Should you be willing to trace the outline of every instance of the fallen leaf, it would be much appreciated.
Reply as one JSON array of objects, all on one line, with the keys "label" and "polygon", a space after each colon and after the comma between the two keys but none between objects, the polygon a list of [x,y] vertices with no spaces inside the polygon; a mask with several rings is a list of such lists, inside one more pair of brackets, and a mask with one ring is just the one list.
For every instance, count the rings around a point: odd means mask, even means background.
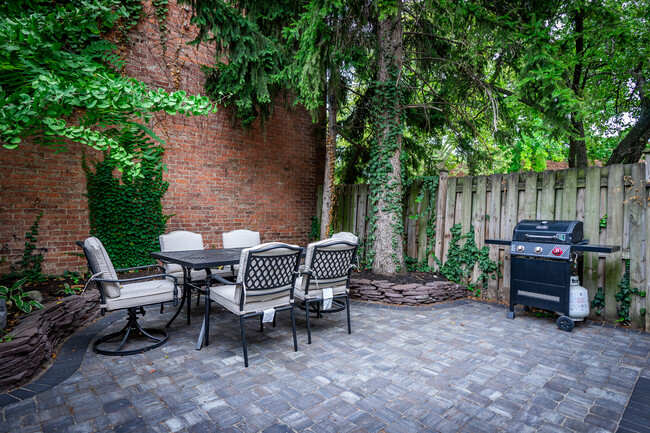
[{"label": "fallen leaf", "polygon": [[157,371],[155,369],[151,369],[150,372],[151,373],[153,373]]}]

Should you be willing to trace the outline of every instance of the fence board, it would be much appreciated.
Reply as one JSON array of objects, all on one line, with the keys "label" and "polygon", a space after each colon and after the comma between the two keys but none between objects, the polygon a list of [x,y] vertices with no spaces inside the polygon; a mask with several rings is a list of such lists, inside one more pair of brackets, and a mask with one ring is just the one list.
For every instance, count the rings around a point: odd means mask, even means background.
[{"label": "fence board", "polygon": [[461,217],[460,221],[458,221],[458,213],[455,219],[459,222],[461,222],[462,228],[462,234],[468,231],[472,221],[472,195],[473,197],[472,189],[473,177],[464,177],[460,179],[460,182],[463,186],[462,195],[460,203],[462,204],[461,211]]},{"label": "fence board", "polygon": [[357,232],[354,233],[362,239],[366,237],[366,226],[368,199],[368,185],[359,185],[359,204],[357,210]]},{"label": "fence board", "polygon": [[407,215],[405,215],[405,229],[407,236],[407,253],[408,257],[417,258],[417,245],[416,230],[417,220],[412,218],[411,217],[417,214],[418,185],[414,182],[408,190],[408,208]]},{"label": "fence board", "polygon": [[429,219],[433,215],[429,215],[427,211],[429,206],[430,192],[431,191],[427,190],[422,192],[422,199],[419,204],[418,213],[421,215],[418,219],[418,249],[417,258],[419,263],[427,259],[427,249],[430,241],[427,235],[427,227]]},{"label": "fence board", "polygon": [[[518,193],[519,173],[512,173],[507,176],[506,195],[504,209],[505,213],[503,217],[504,223],[502,232],[502,236],[512,239],[513,230],[517,222],[518,212]],[[504,284],[501,288],[499,298],[509,302],[510,296],[510,284],[509,279],[511,262],[509,253],[506,253],[504,257],[504,269],[503,273],[504,277]]]},{"label": "fence board", "polygon": [[537,203],[537,184],[538,172],[529,172],[524,175],[525,181],[525,187],[523,209],[523,219],[535,219],[536,215]]},{"label": "fence board", "polygon": [[[622,165],[609,166],[607,196],[607,243],[611,245],[620,245],[623,233],[623,212],[624,190],[623,176],[624,172]],[[606,255],[605,278],[605,318],[609,321],[614,321],[618,318],[616,309],[617,303],[615,297],[615,293],[619,291],[617,285],[622,277],[622,251]]]},{"label": "fence board", "polygon": [[[500,227],[501,219],[501,191],[503,176],[499,174],[489,176],[491,188],[488,212],[489,218],[487,226],[487,238],[497,239],[501,237]],[[498,299],[499,280],[490,278],[488,284],[486,295],[487,299]],[[497,246],[490,246],[490,260],[498,261],[501,248]]]},{"label": "fence board", "polygon": [[448,182],[445,217],[444,230],[442,234],[443,238],[443,249],[441,252],[440,260],[445,262],[447,250],[451,239],[451,235],[450,231],[454,224],[454,220],[456,204],[456,194],[457,178],[450,178]]},{"label": "fence board", "polygon": [[[449,176],[447,171],[443,171],[440,175],[438,186],[438,192],[436,196],[437,203],[436,208],[436,235],[434,256],[440,260],[442,260],[443,256],[444,231],[445,217]],[[432,257],[429,257],[429,266],[435,266],[436,270],[438,270],[435,262]]]},{"label": "fence board", "polygon": [[[634,257],[636,260],[630,260],[630,284],[632,288],[637,288],[644,290],[643,286],[646,276],[645,270],[646,260],[645,215],[644,213],[646,206],[645,170],[640,164],[636,164],[631,167],[630,179],[632,184],[626,188],[626,200],[630,209],[629,227],[630,245],[630,257]],[[637,295],[632,295],[632,301],[630,311],[630,316],[632,321],[635,326],[644,329],[646,318],[640,314],[640,310],[645,307],[645,300]]]},{"label": "fence board", "polygon": [[542,181],[541,202],[539,215],[540,219],[552,220],[554,216],[555,202],[555,171],[545,171],[543,174]]},{"label": "fence board", "polygon": [[577,183],[577,178],[578,170],[565,170],[564,173],[563,196],[563,201],[561,211],[562,219],[567,220],[572,220],[576,218]]},{"label": "fence board", "polygon": [[[586,170],[585,201],[588,205],[585,210],[585,217],[583,225],[584,229],[584,237],[590,240],[591,244],[599,244],[599,234],[601,187],[600,183],[601,175],[601,171],[600,167],[590,167]],[[593,299],[599,285],[598,279],[599,273],[599,253],[585,253],[583,263],[583,276],[582,283],[589,293],[589,300]],[[595,317],[595,311],[592,311],[592,317]]]}]

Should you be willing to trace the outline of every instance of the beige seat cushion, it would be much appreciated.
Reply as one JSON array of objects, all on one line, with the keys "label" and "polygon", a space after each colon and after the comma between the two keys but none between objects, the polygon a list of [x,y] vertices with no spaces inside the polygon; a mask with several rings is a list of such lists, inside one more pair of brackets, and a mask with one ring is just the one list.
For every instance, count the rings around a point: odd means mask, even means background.
[{"label": "beige seat cushion", "polygon": [[[112,279],[117,280],[117,275],[111,260],[106,251],[103,245],[99,239],[95,237],[89,237],[84,242],[84,247],[88,255],[87,258],[94,272],[99,273],[98,278],[101,279]],[[115,282],[101,282],[105,298],[116,298],[120,296],[120,284]]]},{"label": "beige seat cushion", "polygon": [[332,288],[333,296],[343,295],[349,292],[348,288],[346,286],[346,281],[340,281],[340,278],[320,280],[316,283],[312,278],[307,295],[305,292],[303,281],[306,281],[307,276],[299,276],[296,281],[294,292],[294,297],[301,300],[310,299],[322,299],[322,289],[327,288]]},{"label": "beige seat cushion", "polygon": [[[164,280],[156,280],[133,283],[122,284],[122,288],[120,292],[120,296],[116,298],[107,298],[105,305],[100,305],[108,311],[161,303],[173,301],[173,297],[174,283],[168,279]],[[182,298],[182,290],[180,286],[178,288],[178,298]]]},{"label": "beige seat cushion", "polygon": [[241,289],[238,289],[236,285],[223,285],[210,288],[211,299],[226,308],[230,311],[238,315],[243,315],[248,313],[257,312],[272,308],[286,306],[291,304],[290,296],[288,290],[274,295],[269,295],[259,296],[264,300],[257,301],[255,296],[248,296],[244,305],[244,309],[240,311],[240,303]]}]

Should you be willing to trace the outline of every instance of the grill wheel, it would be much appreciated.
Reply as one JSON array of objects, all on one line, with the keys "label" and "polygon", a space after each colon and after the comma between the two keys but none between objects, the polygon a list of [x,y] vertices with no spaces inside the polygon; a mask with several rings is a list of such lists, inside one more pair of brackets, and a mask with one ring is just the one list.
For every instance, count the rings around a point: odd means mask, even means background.
[{"label": "grill wheel", "polygon": [[560,316],[557,320],[557,326],[562,330],[568,332],[572,331],[575,326],[574,322],[570,317],[566,316]]}]

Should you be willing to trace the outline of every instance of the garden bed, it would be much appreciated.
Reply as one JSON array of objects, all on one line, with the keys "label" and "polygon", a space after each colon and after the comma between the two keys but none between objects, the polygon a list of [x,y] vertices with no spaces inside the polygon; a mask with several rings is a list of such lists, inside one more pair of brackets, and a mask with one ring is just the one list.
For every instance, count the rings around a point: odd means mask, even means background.
[{"label": "garden bed", "polygon": [[353,272],[350,284],[350,297],[370,301],[401,305],[424,305],[466,298],[468,293],[466,286],[451,282],[436,274],[412,272],[403,272],[390,277],[377,275],[369,271]]}]

